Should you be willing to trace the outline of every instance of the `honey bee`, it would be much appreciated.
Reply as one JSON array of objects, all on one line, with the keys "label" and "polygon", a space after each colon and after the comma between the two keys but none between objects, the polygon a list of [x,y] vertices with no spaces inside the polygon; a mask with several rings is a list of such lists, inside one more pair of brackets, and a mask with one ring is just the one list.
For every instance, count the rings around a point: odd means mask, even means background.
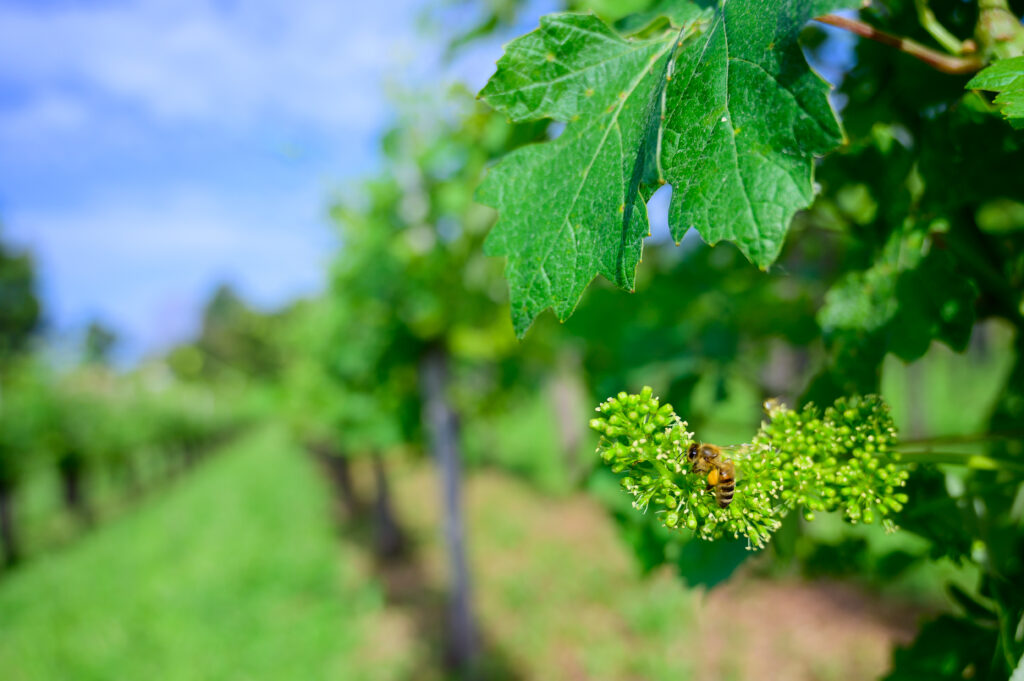
[{"label": "honey bee", "polygon": [[733,498],[735,490],[735,467],[732,461],[723,457],[721,448],[715,445],[695,442],[690,445],[687,453],[691,466],[692,471],[701,475],[706,475],[709,490],[714,489],[718,506],[723,509],[728,507]]}]

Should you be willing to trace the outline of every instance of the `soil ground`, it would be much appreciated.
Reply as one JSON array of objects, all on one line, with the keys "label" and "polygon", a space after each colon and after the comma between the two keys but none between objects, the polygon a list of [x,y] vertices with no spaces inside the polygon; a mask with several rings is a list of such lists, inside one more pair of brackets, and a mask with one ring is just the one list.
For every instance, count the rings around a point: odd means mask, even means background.
[{"label": "soil ground", "polygon": [[[703,680],[740,679],[835,680],[876,678],[888,668],[892,645],[912,640],[921,611],[912,606],[886,600],[853,585],[828,581],[774,581],[741,575],[711,592],[685,589],[668,570],[642,577],[605,510],[583,493],[557,499],[541,494],[519,481],[496,472],[472,474],[466,486],[467,529],[485,660],[492,679],[691,679]],[[438,659],[443,620],[444,557],[437,527],[439,491],[430,466],[425,464],[394,471],[399,513],[417,548],[412,562],[385,571],[388,592],[398,594],[379,623],[375,638],[385,655],[405,658],[417,678],[436,678],[427,659]]]}]

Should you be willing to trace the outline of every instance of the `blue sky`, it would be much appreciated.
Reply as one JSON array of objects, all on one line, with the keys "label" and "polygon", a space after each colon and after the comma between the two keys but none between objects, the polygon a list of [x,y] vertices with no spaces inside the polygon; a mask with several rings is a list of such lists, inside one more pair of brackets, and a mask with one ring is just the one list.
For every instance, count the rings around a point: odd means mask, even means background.
[{"label": "blue sky", "polygon": [[[159,350],[195,332],[200,306],[217,282],[232,282],[253,302],[268,308],[320,289],[335,244],[324,214],[329,197],[374,169],[377,137],[391,118],[387,90],[414,81],[419,87],[460,77],[481,85],[501,51],[498,44],[483,46],[456,66],[440,66],[441,37],[423,37],[418,31],[422,0],[251,2],[220,0],[57,1],[52,2],[0,0],[0,214],[4,240],[31,250],[37,259],[48,325],[53,335],[69,334],[96,317],[119,331],[128,358]],[[449,22],[472,18],[448,14]]]}]

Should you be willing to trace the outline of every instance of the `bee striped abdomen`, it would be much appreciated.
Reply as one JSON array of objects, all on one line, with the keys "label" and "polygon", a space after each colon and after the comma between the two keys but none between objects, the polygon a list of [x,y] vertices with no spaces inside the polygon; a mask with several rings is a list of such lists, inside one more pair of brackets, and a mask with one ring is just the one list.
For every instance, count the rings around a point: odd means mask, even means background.
[{"label": "bee striped abdomen", "polygon": [[719,466],[719,481],[715,488],[717,502],[720,508],[727,508],[733,499],[735,488],[735,470],[731,461],[727,461]]},{"label": "bee striped abdomen", "polygon": [[735,482],[732,480],[720,482],[716,488],[717,496],[717,501],[720,508],[727,508],[732,501],[735,489]]}]

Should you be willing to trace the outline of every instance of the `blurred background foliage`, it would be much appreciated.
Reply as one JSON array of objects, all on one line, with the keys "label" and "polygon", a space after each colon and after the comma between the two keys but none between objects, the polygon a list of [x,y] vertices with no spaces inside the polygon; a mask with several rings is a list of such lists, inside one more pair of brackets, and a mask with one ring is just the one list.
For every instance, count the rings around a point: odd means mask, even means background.
[{"label": "blurred background foliage", "polygon": [[[994,112],[985,96],[962,89],[970,76],[948,76],[876,43],[860,41],[848,56],[818,26],[806,28],[808,55],[823,68],[849,63],[835,95],[849,143],[818,164],[819,197],[795,222],[779,263],[768,273],[753,268],[731,244],[709,248],[692,232],[676,247],[662,227],[649,242],[632,295],[598,282],[565,325],[543,316],[520,343],[513,336],[501,261],[482,256],[481,244],[495,216],[472,197],[487,167],[510,150],[558,135],[546,122],[512,125],[461,90],[401,94],[396,123],[383,138],[381,172],[325,201],[338,236],[325,294],[269,312],[252,307],[226,284],[211,294],[196,339],[127,369],[110,365],[118,334],[97,321],[85,329],[76,362],[55,363],[47,352],[31,255],[0,246],[0,532],[6,573],[0,573],[0,670],[4,678],[444,678],[453,667],[482,678],[755,678],[774,668],[780,678],[941,678],[1006,678],[1024,652],[1024,446],[1024,138]],[[839,395],[878,392],[889,402],[914,468],[897,534],[821,516],[812,523],[790,516],[767,550],[751,554],[742,542],[700,542],[636,513],[610,473],[597,467],[586,423],[594,405],[608,395],[650,384],[704,440],[730,445],[751,438],[766,398],[827,404]],[[523,7],[515,0],[471,4],[479,19],[447,39],[451,58],[513,26]],[[914,2],[889,0],[863,10],[863,20],[927,43]],[[765,617],[776,618],[801,638],[817,617],[852,623],[815,647],[765,638]],[[958,36],[971,35],[978,14],[972,2],[934,0],[934,15]],[[659,3],[569,2],[616,22]],[[465,515],[458,515],[459,472],[443,467],[445,450],[467,471]],[[458,619],[459,594],[469,606],[470,635],[441,625]],[[655,225],[666,204],[662,193],[651,202]],[[445,553],[438,547],[437,525],[450,537]],[[888,659],[892,641],[908,644]]]}]

